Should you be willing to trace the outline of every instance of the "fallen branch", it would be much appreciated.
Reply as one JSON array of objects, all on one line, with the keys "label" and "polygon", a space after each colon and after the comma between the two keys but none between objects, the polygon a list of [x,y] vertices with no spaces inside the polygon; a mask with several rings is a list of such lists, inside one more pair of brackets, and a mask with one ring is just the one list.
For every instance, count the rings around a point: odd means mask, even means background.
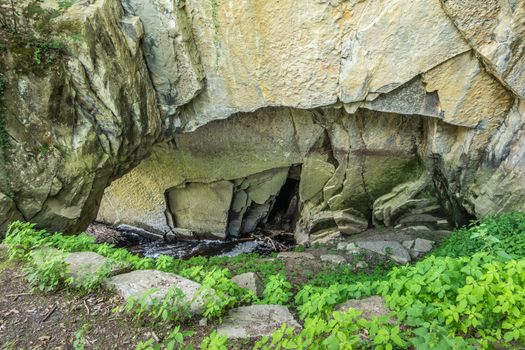
[{"label": "fallen branch", "polygon": [[51,310],[47,313],[41,322],[44,322],[48,320],[50,316],[54,313],[57,308],[57,307],[56,303]]},{"label": "fallen branch", "polygon": [[32,295],[32,293],[28,292],[24,292],[26,293],[9,294],[5,296],[8,297],[16,297],[28,295]]}]

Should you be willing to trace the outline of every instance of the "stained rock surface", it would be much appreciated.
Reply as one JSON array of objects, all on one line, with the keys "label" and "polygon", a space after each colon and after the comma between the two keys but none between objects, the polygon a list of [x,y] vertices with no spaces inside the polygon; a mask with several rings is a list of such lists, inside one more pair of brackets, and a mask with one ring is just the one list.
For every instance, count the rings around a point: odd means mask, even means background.
[{"label": "stained rock surface", "polygon": [[78,1],[54,21],[65,32],[56,39],[64,43],[64,57],[53,68],[39,73],[17,70],[17,51],[1,52],[6,81],[5,130],[10,139],[9,148],[0,150],[10,160],[0,165],[0,228],[17,219],[33,221],[42,227],[75,233],[85,229],[94,218],[106,223],[131,225],[162,235],[169,233],[189,237],[237,238],[256,229],[294,231],[298,242],[321,240],[340,235],[355,235],[372,226],[397,226],[415,217],[435,217],[434,230],[468,222],[471,218],[512,210],[525,210],[525,65],[524,61],[525,9],[523,2],[458,0],[318,1],[305,6],[301,0],[269,0],[255,4],[238,0],[213,1],[187,0],[182,2],[122,0]]},{"label": "stained rock surface", "polygon": [[279,305],[252,305],[238,308],[231,310],[217,330],[217,334],[233,339],[238,339],[253,338],[265,336],[270,336],[284,324],[297,330],[302,328],[290,312],[287,307]]}]

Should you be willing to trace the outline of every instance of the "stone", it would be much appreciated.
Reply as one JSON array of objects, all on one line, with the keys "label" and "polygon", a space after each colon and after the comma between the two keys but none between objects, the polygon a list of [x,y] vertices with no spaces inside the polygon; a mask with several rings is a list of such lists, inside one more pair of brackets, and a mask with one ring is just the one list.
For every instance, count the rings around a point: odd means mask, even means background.
[{"label": "stone", "polygon": [[198,323],[200,327],[207,327],[208,325],[208,320],[207,318],[204,318],[200,319]]},{"label": "stone", "polygon": [[426,253],[433,249],[434,242],[432,241],[420,238],[417,238],[415,241],[413,249],[414,249],[414,251],[421,253]]},{"label": "stone", "polygon": [[261,298],[263,294],[264,288],[263,281],[259,273],[248,272],[232,277],[232,281],[240,287],[245,288],[253,292],[257,297]]},{"label": "stone", "polygon": [[307,259],[311,260],[316,258],[311,253],[305,252],[280,252],[277,256],[277,258],[282,259]]},{"label": "stone", "polygon": [[109,273],[107,275],[114,275],[121,272],[126,269],[126,266],[120,264],[112,263],[106,258],[94,252],[74,252],[66,254],[64,261],[67,263],[68,274],[75,278],[87,278],[101,272]]},{"label": "stone", "polygon": [[417,226],[410,226],[402,229],[402,231],[431,231],[427,226],[419,225]]},{"label": "stone", "polygon": [[373,296],[363,299],[355,299],[349,300],[344,303],[337,305],[335,308],[336,311],[346,312],[351,308],[362,312],[361,317],[370,320],[374,317],[380,317],[387,316],[391,313],[385,301],[382,297],[378,296]]},{"label": "stone", "polygon": [[410,248],[411,250],[414,245],[415,240],[407,240],[402,242],[403,247],[404,247],[409,250]]},{"label": "stone", "polygon": [[321,261],[328,262],[335,264],[342,264],[346,263],[346,259],[342,256],[338,255],[328,254],[326,255],[321,255],[320,258]]},{"label": "stone", "polygon": [[295,329],[297,331],[301,331],[301,326],[294,318],[287,307],[279,305],[253,305],[236,308],[230,311],[222,323],[217,329],[217,333],[222,336],[226,336],[230,339],[237,339],[256,338],[264,336],[270,336],[284,324]]},{"label": "stone", "polygon": [[356,268],[360,269],[364,269],[368,267],[370,265],[364,261],[358,261],[355,266],[356,266]]},{"label": "stone", "polygon": [[326,183],[333,175],[335,171],[335,167],[326,161],[326,157],[318,153],[314,153],[309,155],[305,160],[302,167],[301,180],[299,190],[300,197],[303,202],[311,199],[322,191]]},{"label": "stone", "polygon": [[525,4],[519,1],[512,3],[501,0],[488,1],[479,4],[473,0],[462,1],[458,0],[447,1],[441,0],[444,10],[456,26],[461,34],[480,56],[487,65],[489,70],[508,86],[512,91],[522,98],[525,98],[525,70],[521,67],[525,66],[524,44],[522,39],[525,34]]},{"label": "stone", "polygon": [[200,236],[210,236],[218,238],[226,238],[226,232],[227,228],[229,211],[233,194],[233,184],[228,181],[223,181],[210,184],[192,183],[180,188],[173,189],[167,194],[169,206],[178,227],[191,230]]},{"label": "stone", "polygon": [[185,302],[190,303],[190,311],[194,314],[199,314],[203,312],[204,301],[200,294],[201,285],[195,282],[179,276],[175,274],[154,270],[137,270],[125,274],[117,275],[106,280],[104,283],[107,288],[116,291],[120,296],[126,300],[132,297],[140,297],[153,288],[158,288],[158,291],[152,294],[150,298],[157,298],[162,299],[171,287],[176,289],[180,289],[185,295]]},{"label": "stone", "polygon": [[364,249],[383,255],[390,257],[393,260],[401,264],[405,264],[411,261],[410,256],[408,252],[399,242],[395,241],[358,241],[356,243],[358,247]]}]

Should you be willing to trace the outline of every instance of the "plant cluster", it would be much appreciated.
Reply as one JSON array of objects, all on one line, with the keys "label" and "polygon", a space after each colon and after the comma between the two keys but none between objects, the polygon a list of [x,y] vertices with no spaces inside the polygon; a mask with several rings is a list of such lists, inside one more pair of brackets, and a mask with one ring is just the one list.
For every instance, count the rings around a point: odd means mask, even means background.
[{"label": "plant cluster", "polygon": [[[279,266],[276,273],[267,275],[263,301],[257,301],[253,294],[236,286],[231,280],[231,272],[223,266],[240,269],[240,265],[254,261],[254,257],[248,256],[224,260],[220,258],[195,258],[184,261],[163,256],[155,260],[136,256],[107,244],[95,244],[94,239],[86,235],[74,236],[53,235],[35,229],[34,225],[18,222],[11,225],[5,242],[9,248],[8,253],[11,258],[30,261],[32,248],[41,247],[53,247],[65,252],[89,250],[128,265],[133,269],[152,268],[179,274],[202,284],[200,297],[205,299],[205,316],[218,318],[228,309],[244,303],[258,302],[287,304],[296,309],[304,325],[299,333],[285,326],[270,337],[261,340],[256,344],[255,349],[348,349],[352,348],[373,349],[438,349],[519,348],[525,346],[525,263],[523,238],[525,223],[525,216],[518,212],[488,218],[454,233],[437,252],[411,266],[395,267],[386,275],[382,269],[368,278],[363,275],[351,276],[352,270],[340,268],[333,273],[327,272],[306,285],[293,297],[292,288]],[[127,308],[157,321],[179,322],[180,318],[170,319],[172,314],[180,314],[180,302],[182,295],[174,291],[166,298],[146,305],[146,299],[131,301]],[[385,318],[362,319],[355,309],[345,313],[334,312],[337,305],[349,299],[358,299],[373,295],[383,296],[392,312]],[[61,259],[48,259],[41,272],[32,274],[36,285],[47,286],[59,285],[54,277],[64,272]],[[202,349],[227,349],[227,340],[213,333],[202,342]],[[148,346],[159,345],[151,342]]]},{"label": "plant cluster", "polygon": [[136,350],[160,350],[164,349],[169,350],[179,349],[190,350],[194,347],[184,346],[184,339],[192,336],[195,332],[187,331],[181,331],[180,326],[176,326],[171,332],[161,343],[157,343],[155,339],[151,338],[147,340],[139,342],[136,347]]}]

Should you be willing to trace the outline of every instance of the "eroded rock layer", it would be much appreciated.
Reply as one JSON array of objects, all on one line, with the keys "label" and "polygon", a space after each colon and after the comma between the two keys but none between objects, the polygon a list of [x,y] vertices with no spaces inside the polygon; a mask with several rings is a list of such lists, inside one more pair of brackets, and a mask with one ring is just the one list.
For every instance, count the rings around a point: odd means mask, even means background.
[{"label": "eroded rock layer", "polygon": [[[73,40],[70,32],[60,39],[67,45],[67,58],[44,75],[7,69],[6,130],[10,137],[9,162],[3,165],[0,192],[0,226],[14,219],[27,219],[47,228],[78,232],[95,218],[111,224],[125,224],[176,236],[238,237],[259,227],[295,230],[297,240],[322,239],[336,234],[360,232],[373,224],[391,226],[433,218],[457,225],[468,218],[510,210],[525,210],[525,62],[523,44],[525,33],[525,7],[521,2],[494,0],[488,2],[421,0],[310,1],[288,0],[250,1],[154,0],[98,0],[78,2],[55,21],[83,40]],[[5,53],[7,68],[15,66],[16,55]]]}]

